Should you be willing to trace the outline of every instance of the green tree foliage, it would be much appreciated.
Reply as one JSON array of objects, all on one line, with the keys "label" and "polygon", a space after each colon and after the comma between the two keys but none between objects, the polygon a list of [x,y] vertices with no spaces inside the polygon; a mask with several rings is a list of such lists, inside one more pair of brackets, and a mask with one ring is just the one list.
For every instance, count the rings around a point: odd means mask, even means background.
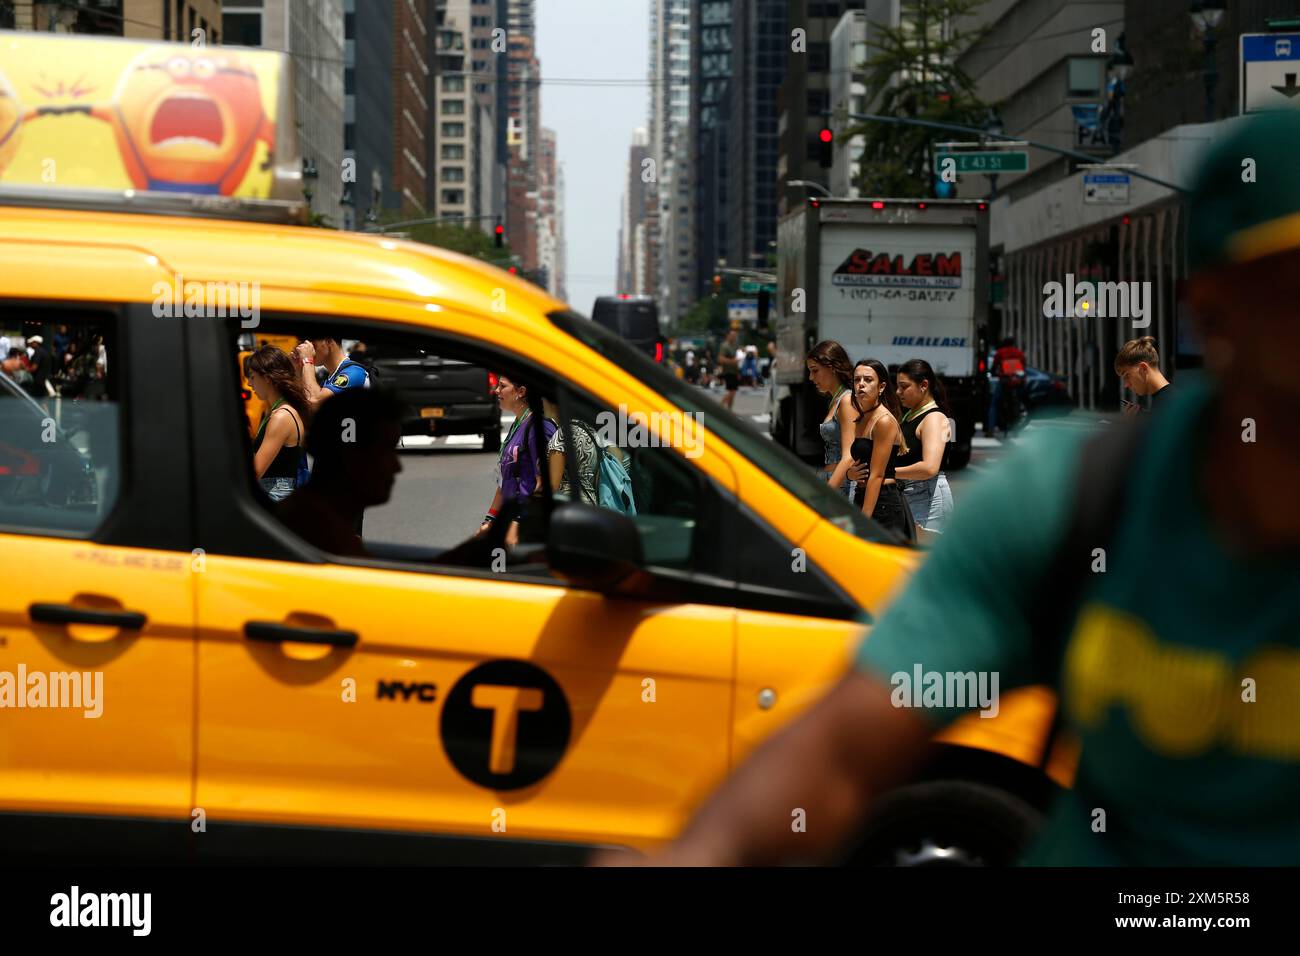
[{"label": "green tree foliage", "polygon": [[509,259],[509,249],[504,247],[498,249],[495,245],[495,239],[490,231],[484,231],[470,224],[438,223],[406,227],[402,229],[412,240],[448,249],[467,255],[490,261]]},{"label": "green tree foliage", "polygon": [[[974,82],[956,63],[957,57],[988,30],[961,31],[960,21],[975,14],[987,0],[902,0],[900,27],[872,27],[868,46],[875,50],[867,62],[867,103],[881,97],[876,112],[887,115],[978,127],[989,109],[976,95]],[[933,165],[931,146],[937,131],[925,127],[868,121],[851,126],[836,137],[842,145],[861,133],[865,138],[865,147],[855,182],[865,196],[924,197],[932,193]]]}]

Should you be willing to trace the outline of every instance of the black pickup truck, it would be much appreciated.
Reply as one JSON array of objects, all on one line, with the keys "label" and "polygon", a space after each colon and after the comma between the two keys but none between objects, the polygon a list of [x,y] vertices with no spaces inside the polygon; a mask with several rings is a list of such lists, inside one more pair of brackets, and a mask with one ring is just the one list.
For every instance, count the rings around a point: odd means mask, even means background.
[{"label": "black pickup truck", "polygon": [[496,376],[483,368],[453,359],[435,356],[417,349],[390,348],[364,352],[364,363],[373,367],[377,386],[394,390],[404,407],[402,430],[404,435],[444,436],[449,435],[482,434],[484,451],[499,451],[501,438],[500,427],[501,413],[493,392]]}]

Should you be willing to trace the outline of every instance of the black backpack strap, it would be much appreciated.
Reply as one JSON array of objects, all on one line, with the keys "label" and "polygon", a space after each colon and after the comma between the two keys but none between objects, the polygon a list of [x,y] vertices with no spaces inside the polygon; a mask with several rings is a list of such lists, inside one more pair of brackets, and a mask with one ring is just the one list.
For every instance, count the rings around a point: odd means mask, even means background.
[{"label": "black backpack strap", "polygon": [[[1033,653],[1033,668],[1038,680],[1055,687],[1067,644],[1092,575],[1095,548],[1109,549],[1123,514],[1131,466],[1147,433],[1147,422],[1141,417],[1126,419],[1084,443],[1074,485],[1074,501],[1065,535],[1048,565],[1038,588],[1038,597],[1029,614]],[[1046,765],[1061,724],[1059,701],[1050,733],[1043,750],[1041,765]]]}]

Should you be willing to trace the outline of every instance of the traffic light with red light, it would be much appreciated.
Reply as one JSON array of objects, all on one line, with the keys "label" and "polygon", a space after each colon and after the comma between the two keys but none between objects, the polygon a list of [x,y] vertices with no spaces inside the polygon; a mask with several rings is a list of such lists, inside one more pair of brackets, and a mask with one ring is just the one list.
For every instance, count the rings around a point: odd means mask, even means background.
[{"label": "traffic light with red light", "polygon": [[495,226],[494,232],[495,244],[496,248],[501,248],[503,246],[504,236],[504,226],[498,221]]},{"label": "traffic light with red light", "polygon": [[830,169],[833,165],[833,145],[834,135],[830,127],[820,129],[818,136],[818,146],[819,164],[822,169]]}]

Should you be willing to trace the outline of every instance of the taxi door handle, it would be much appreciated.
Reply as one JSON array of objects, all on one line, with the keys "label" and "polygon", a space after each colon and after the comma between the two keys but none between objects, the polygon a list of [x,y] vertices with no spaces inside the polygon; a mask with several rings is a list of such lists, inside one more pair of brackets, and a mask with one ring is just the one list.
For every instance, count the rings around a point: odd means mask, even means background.
[{"label": "taxi door handle", "polygon": [[84,624],[113,626],[130,630],[140,630],[146,625],[147,617],[142,612],[104,610],[59,604],[41,603],[34,603],[29,606],[30,617],[35,622],[61,625],[72,624]]},{"label": "taxi door handle", "polygon": [[322,644],[343,648],[354,648],[359,640],[355,631],[324,629],[289,625],[278,622],[264,621],[250,621],[245,624],[244,633],[251,640],[271,642],[292,642]]}]

